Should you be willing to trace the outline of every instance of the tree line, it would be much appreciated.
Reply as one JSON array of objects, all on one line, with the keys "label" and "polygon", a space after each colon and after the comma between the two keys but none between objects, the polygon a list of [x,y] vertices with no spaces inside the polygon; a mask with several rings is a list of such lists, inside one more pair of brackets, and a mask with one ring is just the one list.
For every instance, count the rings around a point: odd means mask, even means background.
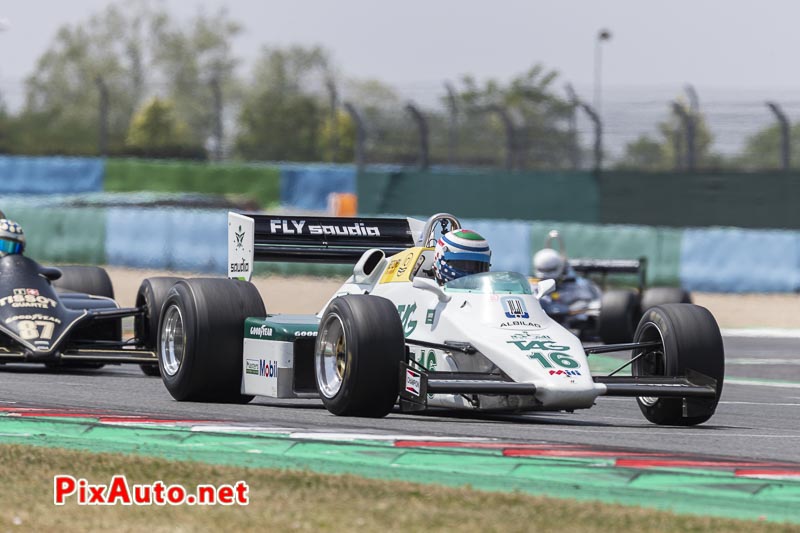
[{"label": "tree line", "polygon": [[[144,0],[135,0],[111,5],[78,24],[61,26],[25,81],[25,102],[21,109],[12,113],[0,102],[0,153],[35,155],[107,155],[181,158],[351,162],[356,141],[356,120],[342,106],[344,94],[368,126],[369,162],[408,162],[417,136],[399,95],[384,82],[349,78],[336,67],[328,51],[319,46],[262,47],[250,72],[241,74],[242,61],[233,53],[232,42],[244,28],[223,9],[211,14],[200,12],[188,22],[177,22],[164,8]],[[589,149],[581,146],[575,128],[576,101],[558,95],[558,74],[538,64],[507,81],[491,80],[480,82],[470,75],[449,86],[438,110],[425,112],[434,162],[497,166],[511,148],[516,168],[586,168]],[[675,117],[660,123],[658,137],[644,136],[628,144],[622,157],[606,166],[652,170],[672,169],[679,154],[681,126]],[[744,154],[736,161],[727,161],[711,150],[713,138],[701,114],[697,113],[695,143],[698,166],[775,166],[780,143],[777,125],[749,138]]]}]

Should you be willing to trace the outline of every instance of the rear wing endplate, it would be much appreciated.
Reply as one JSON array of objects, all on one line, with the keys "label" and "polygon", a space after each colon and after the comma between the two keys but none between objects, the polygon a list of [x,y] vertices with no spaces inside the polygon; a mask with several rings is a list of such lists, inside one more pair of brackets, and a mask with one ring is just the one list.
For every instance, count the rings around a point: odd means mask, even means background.
[{"label": "rear wing endplate", "polygon": [[420,222],[413,219],[284,216],[228,212],[228,277],[250,281],[254,261],[270,261],[355,264],[364,252],[371,249],[379,249],[388,255],[393,255],[415,245],[421,234]]}]

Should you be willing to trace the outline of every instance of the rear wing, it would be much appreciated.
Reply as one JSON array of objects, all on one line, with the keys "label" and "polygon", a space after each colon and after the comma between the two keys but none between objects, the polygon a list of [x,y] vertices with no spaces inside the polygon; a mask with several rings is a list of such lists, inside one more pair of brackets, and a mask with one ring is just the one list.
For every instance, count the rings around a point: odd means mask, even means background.
[{"label": "rear wing", "polygon": [[247,280],[251,278],[254,261],[270,261],[355,264],[365,251],[372,249],[380,249],[387,255],[392,255],[414,246],[421,235],[423,223],[413,219],[284,216],[228,212],[228,277]]},{"label": "rear wing", "polygon": [[639,279],[639,286],[640,290],[644,289],[646,277],[646,265],[647,261],[645,257],[642,257],[637,260],[617,259],[572,259],[568,260],[570,268],[583,275],[600,274],[604,282],[607,274],[637,274]]}]

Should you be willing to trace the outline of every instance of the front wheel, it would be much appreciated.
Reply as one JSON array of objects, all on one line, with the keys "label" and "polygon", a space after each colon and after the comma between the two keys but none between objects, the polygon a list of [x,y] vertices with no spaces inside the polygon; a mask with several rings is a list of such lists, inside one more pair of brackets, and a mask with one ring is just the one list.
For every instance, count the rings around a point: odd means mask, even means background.
[{"label": "front wheel", "polygon": [[405,355],[405,343],[402,325],[397,309],[392,302],[384,298],[368,295],[349,295],[333,299],[321,319],[314,355],[314,366],[318,391],[325,407],[333,414],[345,416],[378,417],[386,416],[394,407],[398,394],[399,366]]},{"label": "front wheel", "polygon": [[653,348],[634,350],[633,356],[642,355],[632,363],[632,375],[638,377],[675,377],[686,376],[688,370],[696,371],[716,380],[716,395],[713,399],[695,398],[672,398],[640,397],[636,400],[646,419],[656,424],[687,426],[700,424],[708,420],[714,413],[722,391],[724,376],[724,350],[720,330],[712,314],[705,308],[691,304],[666,304],[648,309],[639,323],[634,338],[634,342],[660,341],[660,345]]},{"label": "front wheel", "polygon": [[163,382],[174,399],[181,401],[202,401],[232,403],[247,403],[254,397],[241,394],[244,324],[245,318],[255,316],[264,317],[266,312],[263,302],[256,288],[248,282],[225,279],[198,278],[178,281],[170,288],[160,317],[157,342],[159,366]]}]

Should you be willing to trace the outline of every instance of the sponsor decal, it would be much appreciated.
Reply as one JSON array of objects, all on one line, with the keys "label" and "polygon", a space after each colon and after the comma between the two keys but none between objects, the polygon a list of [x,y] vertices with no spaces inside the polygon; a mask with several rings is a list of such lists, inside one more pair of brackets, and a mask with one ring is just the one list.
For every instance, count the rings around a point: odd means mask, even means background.
[{"label": "sponsor decal", "polygon": [[412,351],[410,353],[411,358],[415,360],[418,364],[424,368],[429,371],[435,371],[437,367],[437,360],[435,352],[432,350],[428,350],[427,354],[423,348],[418,354]]},{"label": "sponsor decal", "polygon": [[35,314],[17,315],[5,319],[5,324],[11,324],[15,322],[24,320],[41,321],[45,321],[52,322],[55,324],[61,324],[61,320],[59,318],[51,316],[38,313]]},{"label": "sponsor decal", "polygon": [[235,249],[238,251],[244,251],[244,243],[245,231],[242,230],[242,226],[240,224],[238,227],[238,232],[236,231],[234,232],[235,238]]},{"label": "sponsor decal", "polygon": [[406,305],[398,305],[398,312],[401,318],[405,337],[411,336],[417,325],[417,320],[411,320],[417,308],[416,302]]},{"label": "sponsor decal", "polygon": [[551,375],[564,375],[565,377],[576,376],[580,376],[581,374],[579,371],[575,370],[564,370],[558,369],[560,370],[550,370],[549,373]]},{"label": "sponsor decal", "polygon": [[[570,346],[566,345],[561,345],[547,336],[540,335],[533,339],[510,340],[505,342],[514,345],[520,350],[524,352],[530,352],[525,354],[529,359],[537,361],[544,369],[551,369],[557,367],[569,369],[574,369],[580,367],[580,363],[569,354]],[[568,374],[570,375],[581,375],[579,374]]]},{"label": "sponsor decal", "polygon": [[530,316],[522,299],[511,297],[503,297],[501,300],[506,317],[510,319],[528,319]]},{"label": "sponsor decal", "polygon": [[505,341],[510,344],[513,344],[523,351],[536,350],[569,351],[569,346],[558,345],[553,340],[533,340],[529,341],[515,340],[510,341]]},{"label": "sponsor decal", "polygon": [[318,333],[316,330],[309,330],[305,331],[296,331],[294,332],[294,336],[299,337],[316,337]]},{"label": "sponsor decal", "polygon": [[229,267],[230,273],[246,273],[250,272],[250,263],[243,258],[240,262],[230,263]]},{"label": "sponsor decal", "polygon": [[501,328],[522,327],[530,327],[540,329],[543,327],[539,324],[531,321],[513,320],[515,321],[503,322],[500,325]]},{"label": "sponsor decal", "polygon": [[246,359],[246,366],[245,373],[252,375],[258,375],[260,366],[258,360],[250,359]]},{"label": "sponsor decal", "polygon": [[263,360],[263,359],[259,361],[258,375],[269,379],[272,378],[277,378],[278,368],[278,362],[271,360]]},{"label": "sponsor decal", "polygon": [[431,309],[427,310],[426,315],[425,324],[433,324],[435,319],[435,315],[436,313],[435,309]]},{"label": "sponsor decal", "polygon": [[305,234],[314,235],[357,236],[363,237],[372,236],[381,236],[378,226],[366,226],[364,223],[358,222],[351,225],[335,225],[309,224],[304,220],[288,220],[274,219],[270,221],[270,233],[276,234],[299,235]]},{"label": "sponsor decal", "polygon": [[58,305],[56,301],[50,298],[40,295],[38,289],[21,288],[13,289],[12,295],[0,298],[0,307],[8,305],[15,308],[39,308],[43,309],[54,308]]},{"label": "sponsor decal", "polygon": [[421,380],[420,374],[410,369],[406,369],[405,391],[419,397],[420,396]]},{"label": "sponsor decal", "polygon": [[273,334],[273,328],[264,325],[259,326],[251,326],[249,332],[250,335],[256,336],[260,338],[267,337],[271,337]]},{"label": "sponsor decal", "polygon": [[397,275],[399,276],[403,274],[407,271],[409,266],[416,253],[412,252],[406,255],[397,270]]}]

